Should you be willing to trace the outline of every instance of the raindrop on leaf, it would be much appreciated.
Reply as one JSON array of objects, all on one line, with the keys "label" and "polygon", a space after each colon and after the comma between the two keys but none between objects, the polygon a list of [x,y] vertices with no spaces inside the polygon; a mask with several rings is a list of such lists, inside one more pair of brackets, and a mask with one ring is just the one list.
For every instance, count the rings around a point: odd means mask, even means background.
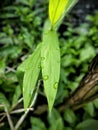
[{"label": "raindrop on leaf", "polygon": [[50,77],[48,75],[44,75],[43,78],[43,80],[46,80]]},{"label": "raindrop on leaf", "polygon": [[54,89],[56,89],[58,88],[58,82],[55,82],[54,87],[53,85]]},{"label": "raindrop on leaf", "polygon": [[41,57],[42,62],[44,59],[45,61],[45,57]]}]

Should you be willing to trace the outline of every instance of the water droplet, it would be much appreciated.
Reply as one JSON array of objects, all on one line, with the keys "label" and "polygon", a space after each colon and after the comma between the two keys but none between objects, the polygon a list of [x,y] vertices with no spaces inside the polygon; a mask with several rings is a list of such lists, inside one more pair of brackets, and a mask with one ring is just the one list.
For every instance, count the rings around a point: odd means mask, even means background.
[{"label": "water droplet", "polygon": [[58,82],[55,82],[54,87],[53,85],[54,89],[56,89],[58,88]]},{"label": "water droplet", "polygon": [[50,77],[48,75],[44,75],[43,78],[43,80],[46,80]]},{"label": "water droplet", "polygon": [[45,57],[41,57],[42,62],[44,59],[45,61]]}]

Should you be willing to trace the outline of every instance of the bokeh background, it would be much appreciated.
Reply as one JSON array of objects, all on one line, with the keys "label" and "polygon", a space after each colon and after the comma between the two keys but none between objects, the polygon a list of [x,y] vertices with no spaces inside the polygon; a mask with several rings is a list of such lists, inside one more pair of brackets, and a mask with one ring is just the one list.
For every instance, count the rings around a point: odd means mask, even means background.
[{"label": "bokeh background", "polygon": [[[40,43],[42,36],[43,28],[44,24],[48,17],[48,0],[4,0],[0,2],[0,104],[5,103],[9,112],[15,105],[17,106],[13,109],[19,109],[23,108],[23,103],[16,105],[19,99],[22,97],[22,87],[19,83],[17,76],[17,67],[31,54],[32,54],[37,45]],[[95,0],[79,0],[75,7],[67,14],[58,30],[60,42],[61,60],[61,72],[58,92],[56,97],[55,106],[62,103],[66,97],[68,97],[71,92],[74,91],[77,87],[80,81],[86,72],[89,64],[94,56],[98,53],[98,2]],[[61,114],[55,107],[53,110],[50,117],[47,111],[43,112],[39,109],[38,113],[30,112],[25,119],[19,129],[20,130],[98,130],[98,99],[94,100],[94,101],[84,105],[83,107],[75,111],[68,109]],[[46,105],[47,103],[45,95],[43,89],[43,84],[41,84],[38,96],[36,103],[34,107],[35,109],[39,106]],[[10,130],[9,123],[6,117],[0,121],[0,130]],[[11,117],[14,124],[19,120],[19,117],[24,113],[19,113],[17,114],[12,114]],[[2,112],[4,112],[4,108],[0,108],[0,119],[2,118]]]}]

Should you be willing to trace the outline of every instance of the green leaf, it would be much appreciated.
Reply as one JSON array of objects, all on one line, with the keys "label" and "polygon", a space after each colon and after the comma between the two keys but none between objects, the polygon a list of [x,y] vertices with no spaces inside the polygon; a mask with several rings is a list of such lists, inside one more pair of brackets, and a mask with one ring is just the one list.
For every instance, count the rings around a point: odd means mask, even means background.
[{"label": "green leaf", "polygon": [[70,127],[65,127],[65,129],[63,130],[74,130]]},{"label": "green leaf", "polygon": [[31,117],[30,120],[32,128],[32,130],[46,130],[45,124],[42,122],[42,120],[35,117]]},{"label": "green leaf", "polygon": [[[41,46],[41,42],[37,47],[33,53],[33,54],[30,55],[27,59],[23,61],[23,63],[19,65],[17,71],[25,72],[29,70],[31,67],[32,69],[32,65],[34,61],[33,62],[34,56],[35,58],[37,54],[38,56],[38,51],[40,53]],[[40,54],[39,53],[39,55],[40,55]],[[40,64],[39,63],[39,65],[40,65]]]},{"label": "green leaf", "polygon": [[55,124],[51,124],[53,125],[48,129],[51,130],[63,130],[64,128],[64,127],[63,123],[62,118],[57,119],[54,123]]},{"label": "green leaf", "polygon": [[27,59],[19,66],[18,71],[26,72],[24,73],[23,86],[23,91],[24,107],[26,109],[28,107],[32,98],[33,90],[34,92],[35,87],[40,71],[40,63],[41,59],[40,57],[41,51],[40,53],[41,45],[40,43],[38,46],[30,57]]},{"label": "green leaf", "polygon": [[55,0],[57,1],[53,0],[50,0],[49,3],[49,16],[52,26],[56,24],[55,23],[59,21],[60,18],[61,20],[61,17],[65,15],[70,8],[78,1],[76,0]]},{"label": "green leaf", "polygon": [[50,31],[46,33],[44,33],[43,37],[43,41],[41,51],[41,61],[42,73],[44,84],[45,92],[47,97],[49,109],[51,112],[51,110],[53,106],[57,91],[59,79],[60,71],[60,54],[59,43],[57,33],[54,31]]},{"label": "green leaf", "polygon": [[[0,105],[4,104],[6,106],[8,110],[10,109],[10,105],[7,99],[4,94],[0,92]],[[0,106],[0,110],[4,110],[3,106],[2,109]]]},{"label": "green leaf", "polygon": [[81,61],[84,61],[89,59],[94,56],[95,56],[95,52],[94,47],[93,48],[90,44],[89,46],[87,45],[86,44],[85,48],[81,49],[80,58]]},{"label": "green leaf", "polygon": [[94,106],[98,109],[98,98],[93,101]]},{"label": "green leaf", "polygon": [[74,125],[75,125],[77,119],[75,114],[71,109],[67,109],[64,114],[64,120],[68,122],[69,124]]},{"label": "green leaf", "polygon": [[52,25],[54,25],[61,16],[63,12],[64,13],[65,8],[66,4],[67,6],[68,0],[55,0],[57,1],[53,0],[50,0],[49,3],[49,15]]},{"label": "green leaf", "polygon": [[98,130],[98,121],[97,120],[89,119],[87,120],[86,120],[78,124],[75,130]]},{"label": "green leaf", "polygon": [[52,113],[48,115],[48,121],[50,125],[50,126],[49,130],[63,130],[64,128],[63,120],[62,119],[59,112],[55,109],[54,109],[50,112]]},{"label": "green leaf", "polygon": [[84,106],[84,110],[91,116],[93,117],[95,113],[94,110],[94,105],[91,101],[91,103],[89,103]]},{"label": "green leaf", "polygon": [[27,44],[28,48],[29,46],[31,50],[32,49],[34,41],[34,37],[32,35],[28,30],[27,28],[22,27],[23,34],[21,35],[23,35],[24,43]]},{"label": "green leaf", "polygon": [[60,114],[57,110],[53,108],[50,115],[49,113],[48,115],[48,119],[47,117],[49,124],[49,125],[53,125],[55,121],[56,123],[57,119],[61,118]]},{"label": "green leaf", "polygon": [[[0,59],[0,75],[3,74],[5,69],[5,63],[4,59]],[[2,76],[0,76],[0,77],[1,77]]]},{"label": "green leaf", "polygon": [[10,45],[10,46],[3,47],[3,49],[1,46],[0,51],[0,57],[5,57],[10,56],[8,57],[14,58],[18,57],[18,56],[21,52],[21,48],[19,48],[19,47],[14,45]]},{"label": "green leaf", "polygon": [[16,86],[14,96],[13,94],[12,105],[15,105],[16,104],[18,100],[21,95],[21,90],[20,86]]}]

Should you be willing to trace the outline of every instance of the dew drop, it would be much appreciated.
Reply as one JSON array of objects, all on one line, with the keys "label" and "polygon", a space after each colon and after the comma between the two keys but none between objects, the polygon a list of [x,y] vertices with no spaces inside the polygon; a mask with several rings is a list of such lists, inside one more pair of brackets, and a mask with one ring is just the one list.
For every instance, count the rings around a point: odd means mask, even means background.
[{"label": "dew drop", "polygon": [[44,75],[43,78],[43,80],[46,80],[50,77],[48,75]]},{"label": "dew drop", "polygon": [[58,88],[58,82],[55,82],[54,87],[53,85],[54,89],[56,89]]},{"label": "dew drop", "polygon": [[42,62],[44,59],[45,61],[45,57],[41,57]]}]

